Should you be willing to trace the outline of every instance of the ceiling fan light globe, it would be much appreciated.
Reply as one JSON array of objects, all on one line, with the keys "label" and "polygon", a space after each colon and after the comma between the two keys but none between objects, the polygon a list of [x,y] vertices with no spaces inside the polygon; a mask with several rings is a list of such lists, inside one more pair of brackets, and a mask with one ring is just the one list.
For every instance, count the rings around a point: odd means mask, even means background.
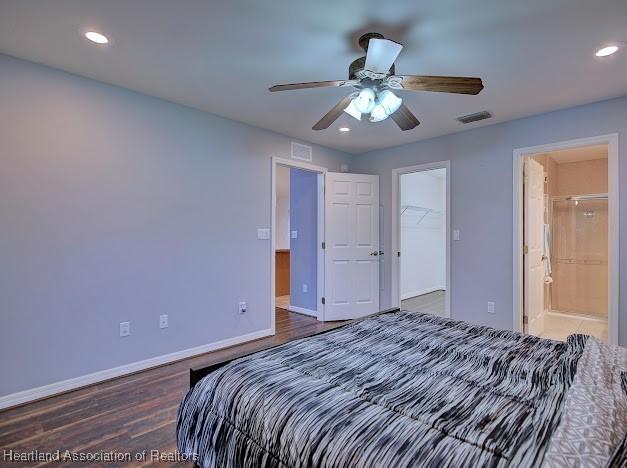
[{"label": "ceiling fan light globe", "polygon": [[363,88],[360,92],[357,97],[353,100],[356,110],[361,113],[370,113],[375,106],[375,101],[376,97],[375,93],[372,89],[368,88]]},{"label": "ceiling fan light globe", "polygon": [[379,122],[385,120],[389,115],[386,110],[382,104],[379,104],[375,105],[370,114],[369,121],[372,122]]},{"label": "ceiling fan light globe", "polygon": [[402,103],[402,99],[398,97],[392,92],[388,90],[385,90],[378,94],[378,99],[379,103],[385,110],[388,116],[392,114],[397,111],[400,107]]},{"label": "ceiling fan light globe", "polygon": [[353,99],[350,103],[344,110],[346,113],[358,120],[361,120],[361,112],[356,108],[355,103],[355,99]]}]

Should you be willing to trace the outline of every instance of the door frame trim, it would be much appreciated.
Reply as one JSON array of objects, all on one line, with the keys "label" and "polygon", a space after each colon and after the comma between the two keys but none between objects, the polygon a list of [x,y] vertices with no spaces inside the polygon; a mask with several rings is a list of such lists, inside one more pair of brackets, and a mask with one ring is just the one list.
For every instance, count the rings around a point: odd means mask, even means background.
[{"label": "door frame trim", "polygon": [[401,303],[400,278],[400,271],[401,259],[397,254],[400,250],[400,199],[399,192],[401,175],[438,169],[446,168],[446,258],[445,262],[446,270],[445,279],[446,283],[445,300],[445,311],[446,317],[451,317],[451,208],[451,164],[450,160],[446,160],[411,166],[392,169],[392,240],[391,265],[392,273],[391,278],[392,308],[400,308]]},{"label": "door frame trim", "polygon": [[271,266],[270,277],[271,281],[270,292],[271,316],[271,325],[272,335],[276,334],[275,312],[276,306],[275,293],[276,283],[275,279],[276,269],[276,259],[275,255],[276,247],[276,231],[275,227],[276,219],[276,196],[277,166],[286,166],[290,168],[297,168],[317,173],[318,204],[317,217],[318,245],[317,264],[317,313],[316,318],[320,321],[324,321],[324,306],[321,300],[324,294],[324,251],[321,246],[324,239],[324,190],[325,176],[327,168],[300,161],[277,157],[271,157],[271,187],[270,248]]},{"label": "door frame trim", "polygon": [[525,157],[536,154],[601,144],[608,144],[608,270],[609,274],[608,289],[608,338],[610,344],[618,345],[619,317],[619,170],[619,137],[617,133],[570,140],[529,147],[513,149],[513,326],[513,331],[522,332],[523,316],[523,261],[522,257],[523,227],[523,165]]}]

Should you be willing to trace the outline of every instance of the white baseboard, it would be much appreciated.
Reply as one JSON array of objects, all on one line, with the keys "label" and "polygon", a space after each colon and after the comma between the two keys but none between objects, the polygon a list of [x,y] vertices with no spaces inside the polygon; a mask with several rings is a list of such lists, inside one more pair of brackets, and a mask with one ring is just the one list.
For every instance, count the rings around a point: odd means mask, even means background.
[{"label": "white baseboard", "polygon": [[404,300],[430,293],[438,291],[445,291],[445,287],[435,286],[437,287],[427,288],[422,290],[414,291],[406,293],[401,294],[401,300]]},{"label": "white baseboard", "polygon": [[299,313],[315,317],[317,317],[317,312],[318,311],[291,305],[293,304],[290,304],[288,310]]},{"label": "white baseboard", "polygon": [[15,393],[0,397],[0,410],[74,390],[90,385],[152,368],[202,354],[224,348],[273,335],[273,329],[267,329],[199,346],[139,361],[70,379]]}]

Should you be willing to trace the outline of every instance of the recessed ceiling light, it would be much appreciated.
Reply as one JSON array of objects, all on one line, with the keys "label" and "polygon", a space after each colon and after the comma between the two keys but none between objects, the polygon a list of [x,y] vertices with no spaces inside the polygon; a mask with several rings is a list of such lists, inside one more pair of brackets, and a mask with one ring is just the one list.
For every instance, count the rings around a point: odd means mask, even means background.
[{"label": "recessed ceiling light", "polygon": [[350,130],[350,128],[346,127],[340,127],[339,130],[341,132],[349,132]]},{"label": "recessed ceiling light", "polygon": [[604,47],[598,50],[595,54],[598,57],[603,57],[611,55],[618,51],[618,46],[614,45],[610,46]]},{"label": "recessed ceiling light", "polygon": [[109,41],[107,37],[100,33],[92,31],[90,31],[85,33],[85,37],[91,41],[100,44],[107,44]]}]

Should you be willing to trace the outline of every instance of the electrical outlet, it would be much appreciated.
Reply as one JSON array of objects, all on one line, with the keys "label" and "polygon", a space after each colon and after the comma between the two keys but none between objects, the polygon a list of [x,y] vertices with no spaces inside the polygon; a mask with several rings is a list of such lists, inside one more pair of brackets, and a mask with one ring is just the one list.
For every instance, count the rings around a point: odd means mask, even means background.
[{"label": "electrical outlet", "polygon": [[169,324],[168,323],[168,315],[166,314],[162,315],[160,315],[159,320],[159,326],[161,329],[168,328]]},{"label": "electrical outlet", "polygon": [[239,306],[238,307],[239,313],[245,313],[247,310],[247,303],[245,302],[239,302]]},{"label": "electrical outlet", "polygon": [[130,335],[130,322],[121,322],[119,325],[119,333],[120,337],[125,337]]},{"label": "electrical outlet", "polygon": [[308,286],[307,284],[303,284],[302,287],[302,289],[303,293],[307,293],[308,291]]},{"label": "electrical outlet", "polygon": [[493,302],[488,302],[488,305],[487,312],[493,314],[495,313],[495,303]]}]

